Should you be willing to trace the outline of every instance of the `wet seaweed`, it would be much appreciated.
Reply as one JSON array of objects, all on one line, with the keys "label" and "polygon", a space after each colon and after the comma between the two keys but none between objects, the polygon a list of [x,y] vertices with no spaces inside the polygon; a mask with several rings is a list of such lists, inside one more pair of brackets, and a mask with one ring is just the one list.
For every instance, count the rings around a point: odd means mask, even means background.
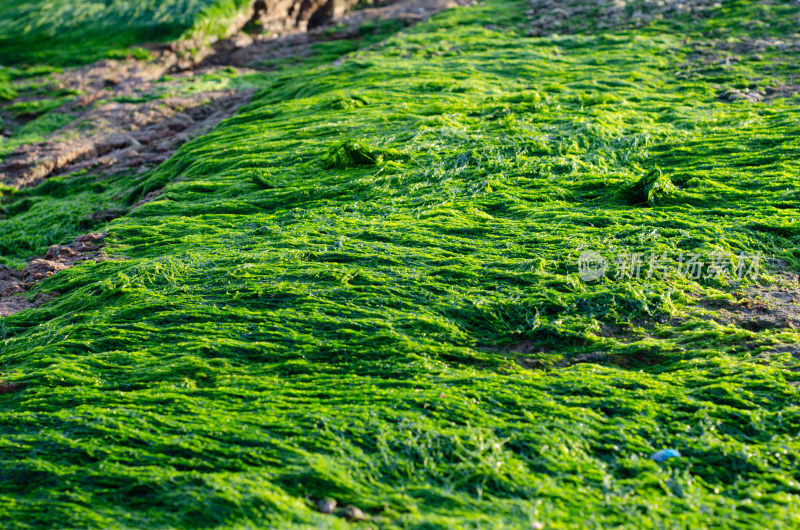
[{"label": "wet seaweed", "polygon": [[[696,23],[684,16],[647,27],[531,37],[524,14],[529,3],[499,0],[443,13],[333,64],[300,64],[261,76],[261,90],[240,113],[185,145],[162,166],[140,175],[122,175],[109,181],[64,180],[4,196],[2,255],[19,267],[26,253],[75,234],[81,214],[72,206],[119,207],[161,188],[161,196],[102,226],[109,234],[106,252],[119,259],[82,264],[49,278],[30,293],[59,292],[51,303],[0,320],[0,379],[20,383],[20,391],[0,395],[0,516],[23,527],[342,527],[349,524],[384,528],[793,527],[799,526],[797,361],[787,347],[800,341],[797,329],[757,327],[716,317],[699,299],[728,300],[749,285],[734,278],[689,278],[674,271],[643,278],[609,275],[590,283],[580,279],[577,260],[589,248],[610,260],[621,253],[759,253],[782,260],[784,271],[800,268],[796,225],[799,114],[796,94],[759,102],[720,100],[718,84],[749,79],[751,66],[734,63],[725,72],[680,76],[694,40],[713,30],[737,39],[745,35],[737,16],[775,23],[758,34],[783,35],[786,23],[773,17],[799,16],[791,3],[725,2],[719,16]],[[371,521],[350,523],[318,511],[318,499],[358,506]],[[799,67],[787,56],[775,81],[787,82]],[[670,447],[682,457],[656,463],[649,455]],[[755,280],[777,281],[774,260]],[[57,214],[74,233],[55,233]]]}]

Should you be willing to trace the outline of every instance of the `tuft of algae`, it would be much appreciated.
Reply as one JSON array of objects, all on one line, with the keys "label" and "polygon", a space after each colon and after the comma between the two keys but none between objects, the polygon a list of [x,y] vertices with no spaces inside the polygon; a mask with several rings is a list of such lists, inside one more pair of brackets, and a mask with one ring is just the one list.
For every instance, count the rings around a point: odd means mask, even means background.
[{"label": "tuft of algae", "polygon": [[403,158],[402,153],[395,149],[385,149],[374,147],[363,141],[349,139],[345,139],[330,147],[322,159],[323,167],[328,168],[348,169],[360,166],[381,165],[384,161]]},{"label": "tuft of algae", "polygon": [[668,176],[662,174],[658,168],[643,177],[635,184],[626,190],[626,195],[629,201],[633,204],[647,204],[651,206],[655,206],[664,202],[667,198],[676,193],[677,189]]}]

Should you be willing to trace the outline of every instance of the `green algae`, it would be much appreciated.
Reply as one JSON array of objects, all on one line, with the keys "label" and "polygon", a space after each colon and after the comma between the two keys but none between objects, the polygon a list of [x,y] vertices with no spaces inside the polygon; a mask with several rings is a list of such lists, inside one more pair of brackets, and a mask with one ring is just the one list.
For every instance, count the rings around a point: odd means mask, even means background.
[{"label": "green algae", "polygon": [[626,191],[628,199],[632,204],[641,204],[646,203],[653,207],[662,202],[675,193],[677,189],[671,180],[657,168],[637,181],[637,183]]},{"label": "green algae", "polygon": [[[610,258],[619,252],[758,252],[799,266],[797,225],[800,113],[793,96],[760,103],[719,101],[718,78],[677,76],[691,49],[674,27],[531,38],[521,20],[525,2],[494,2],[446,12],[335,65],[289,68],[260,77],[263,87],[248,106],[151,173],[103,182],[65,178],[5,197],[8,219],[2,254],[17,260],[66,234],[31,241],[22,252],[12,242],[56,223],[42,217],[61,206],[122,207],[163,186],[162,195],[109,225],[111,262],[84,264],[46,280],[37,290],[62,293],[53,303],[0,320],[1,378],[23,383],[24,391],[0,396],[0,516],[18,526],[239,527],[345,527],[347,523],[316,512],[310,499],[328,497],[363,508],[376,526],[391,528],[521,528],[540,521],[550,528],[797,527],[800,413],[791,354],[760,355],[800,338],[792,328],[752,330],[692,312],[696,297],[725,300],[733,279],[690,279],[673,272],[645,279],[607,277],[590,284],[578,279],[577,256],[588,247]],[[403,153],[379,164],[376,155],[329,164],[330,155],[356,143],[359,153]],[[666,446],[685,456],[658,465],[647,457]],[[598,353],[613,361],[562,367],[562,363]],[[751,12],[727,11],[716,28],[732,27]],[[673,189],[644,208],[654,180]],[[734,65],[723,79],[749,79],[749,65]],[[630,189],[645,193],[631,205]]]},{"label": "green algae", "polygon": [[[346,139],[330,147],[321,160],[325,169],[347,169],[362,166],[368,166],[381,165],[385,161],[404,158],[404,154],[395,149],[385,149],[373,146],[362,141]],[[338,108],[348,108],[349,105],[342,105],[342,99],[338,99],[333,105]],[[363,102],[364,100],[355,98],[349,101]]]},{"label": "green algae", "polygon": [[141,0],[134,2],[123,0],[62,0],[55,3],[44,0],[9,0],[0,4],[0,56],[4,65],[19,64],[42,64],[65,65],[81,64],[108,57],[117,58],[130,56],[143,57],[147,51],[133,45],[148,42],[165,42],[179,38],[216,37],[224,35],[236,14],[250,2],[242,0]]},{"label": "green algae", "polygon": [[77,235],[91,231],[101,231],[109,219],[126,213],[129,206],[119,192],[132,180],[130,174],[100,179],[94,176],[73,174],[61,177],[54,177],[35,187],[11,191],[0,198],[0,254],[0,263],[17,268],[23,268],[26,260],[45,253],[49,245],[70,243]]}]

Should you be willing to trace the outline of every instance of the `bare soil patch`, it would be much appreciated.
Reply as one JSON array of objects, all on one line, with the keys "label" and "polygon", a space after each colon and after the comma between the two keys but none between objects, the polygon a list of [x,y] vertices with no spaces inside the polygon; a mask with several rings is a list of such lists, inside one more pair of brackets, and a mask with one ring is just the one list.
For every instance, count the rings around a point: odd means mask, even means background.
[{"label": "bare soil patch", "polygon": [[104,261],[108,256],[103,252],[105,233],[93,233],[80,236],[68,245],[52,245],[43,257],[32,259],[21,272],[4,266],[0,266],[0,317],[8,316],[23,310],[39,306],[49,301],[57,295],[53,293],[41,294],[31,301],[26,293],[35,283],[60,271],[65,270],[84,261]]},{"label": "bare soil patch", "polygon": [[319,41],[352,39],[358,35],[359,29],[364,23],[385,20],[398,20],[410,25],[427,19],[434,14],[445,9],[472,4],[474,0],[407,0],[396,2],[384,2],[385,5],[361,9],[335,16],[326,22],[303,31],[302,24],[293,28],[285,28],[277,32],[262,32],[255,34],[239,33],[230,38],[218,42],[196,55],[199,66],[215,66],[226,65],[259,69],[273,61],[293,57],[304,57],[312,54],[312,45]]},{"label": "bare soil patch", "polygon": [[12,393],[21,390],[21,386],[17,383],[13,382],[0,381],[0,394]]},{"label": "bare soil patch", "polygon": [[525,13],[531,20],[531,36],[541,36],[553,34],[569,34],[590,29],[600,30],[627,27],[640,27],[653,21],[681,14],[692,14],[699,17],[719,5],[719,0],[598,0],[594,1],[578,0],[530,0],[530,9]]},{"label": "bare soil patch", "polygon": [[[51,176],[70,173],[84,169],[97,170],[109,175],[128,170],[142,171],[167,160],[181,144],[194,137],[205,133],[249,99],[252,91],[215,91],[184,97],[172,97],[139,104],[110,101],[102,102],[86,112],[54,138],[45,142],[21,146],[0,164],[0,179],[17,187],[34,185]],[[61,139],[74,131],[85,131],[79,138]]]}]

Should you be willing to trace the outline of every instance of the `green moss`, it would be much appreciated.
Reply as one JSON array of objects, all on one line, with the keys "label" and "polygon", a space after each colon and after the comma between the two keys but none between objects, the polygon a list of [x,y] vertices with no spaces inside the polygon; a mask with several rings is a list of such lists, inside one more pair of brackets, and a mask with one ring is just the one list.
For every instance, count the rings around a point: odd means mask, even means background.
[{"label": "green moss", "polygon": [[56,105],[51,102],[47,102],[42,105],[21,105],[13,111],[19,116],[31,116],[41,113],[40,115],[22,125],[12,129],[13,134],[10,138],[0,137],[0,160],[20,146],[27,144],[44,140],[46,136],[69,124],[76,118],[72,115],[55,111],[47,111],[48,108],[58,108],[60,104]]},{"label": "green moss", "polygon": [[144,48],[138,47],[132,47],[127,49],[112,49],[107,52],[107,57],[113,59],[126,59],[131,58],[143,61],[149,61],[155,58],[152,52]]},{"label": "green moss", "polygon": [[628,200],[633,204],[642,204],[646,203],[651,206],[655,206],[676,192],[676,188],[668,176],[663,175],[659,169],[655,169],[647,175],[643,177],[634,185],[626,191]]},{"label": "green moss", "polygon": [[44,254],[49,246],[55,244],[68,244],[78,235],[92,230],[100,231],[111,218],[124,214],[128,207],[119,193],[135,179],[130,176],[121,176],[99,180],[95,177],[76,175],[68,175],[61,177],[54,177],[35,187],[18,190],[13,189],[0,198],[0,213],[3,218],[0,222],[0,260],[7,265],[21,269],[30,257]]},{"label": "green moss", "polygon": [[11,100],[17,96],[17,92],[14,88],[12,82],[13,78],[8,69],[0,66],[0,101]]},{"label": "green moss", "polygon": [[44,136],[72,122],[76,117],[66,114],[54,112],[50,112],[23,125],[17,130],[17,134],[21,136]]},{"label": "green moss", "polygon": [[0,54],[5,65],[40,63],[59,65],[81,64],[108,57],[143,57],[142,48],[128,48],[139,43],[155,41],[162,42],[185,36],[190,37],[200,32],[217,35],[227,28],[236,11],[248,2],[241,0],[148,0],[133,2],[122,0],[64,0],[54,4],[45,0],[9,0],[0,4]]},{"label": "green moss", "polygon": [[[316,511],[312,499],[329,497],[364,508],[375,526],[391,528],[526,528],[538,521],[551,528],[797,527],[800,410],[791,348],[800,338],[791,326],[755,330],[697,305],[697,299],[728,302],[735,287],[726,279],[688,278],[673,271],[647,279],[608,276],[588,284],[578,277],[577,259],[588,248],[612,260],[619,253],[758,252],[800,267],[796,213],[800,108],[791,97],[755,104],[723,103],[707,71],[684,77],[691,20],[613,33],[530,37],[523,17],[529,3],[492,0],[470,8],[450,10],[333,64],[305,63],[260,77],[261,89],[248,106],[204,136],[188,143],[154,172],[98,182],[66,179],[3,198],[9,210],[3,253],[17,264],[25,254],[12,243],[27,235],[31,253],[67,236],[45,233],[98,207],[122,207],[163,186],[160,197],[107,225],[112,261],[82,264],[47,280],[37,289],[61,293],[52,303],[0,320],[1,378],[25,384],[19,393],[0,395],[0,517],[32,526],[147,527],[343,527],[348,523]],[[735,1],[705,27],[735,28],[738,9],[757,9]],[[648,456],[660,448],[677,448],[683,456],[658,464]],[[794,55],[775,79],[788,83],[799,69]],[[733,64],[728,79],[750,79],[750,66]],[[798,8],[780,3],[768,16],[796,16]],[[660,196],[671,181],[680,194]],[[639,197],[632,205],[628,195],[637,181]],[[361,97],[368,105],[338,105]]]},{"label": "green moss", "polygon": [[404,155],[395,149],[384,149],[375,147],[368,144],[366,142],[349,139],[345,139],[332,146],[328,151],[323,158],[323,167],[330,168],[347,169],[362,166],[379,165],[388,160],[404,158]]},{"label": "green moss", "polygon": [[213,0],[206,3],[205,7],[197,14],[190,28],[185,31],[181,37],[183,39],[207,39],[214,40],[228,36],[235,19],[252,4],[252,0]]},{"label": "green moss", "polygon": [[58,97],[16,102],[6,105],[3,110],[15,116],[20,117],[31,118],[36,117],[58,108],[71,98],[70,96]]}]

